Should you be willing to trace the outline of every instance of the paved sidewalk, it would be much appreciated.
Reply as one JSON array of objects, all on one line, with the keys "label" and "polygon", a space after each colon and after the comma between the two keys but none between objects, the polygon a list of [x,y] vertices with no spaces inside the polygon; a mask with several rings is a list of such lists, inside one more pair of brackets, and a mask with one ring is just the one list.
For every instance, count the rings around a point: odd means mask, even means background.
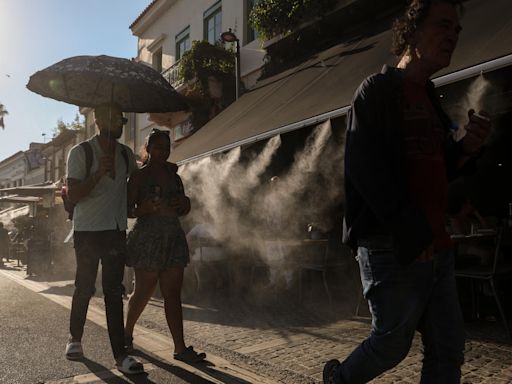
[{"label": "paved sidewalk", "polygon": [[[255,308],[247,304],[239,303],[235,305],[224,303],[215,307],[201,306],[185,308],[185,334],[204,350],[212,351],[231,360],[246,362],[248,369],[255,369],[281,382],[290,384],[309,383],[321,383],[321,372],[323,365],[328,359],[335,358],[343,359],[368,335],[370,326],[367,322],[342,319],[333,319],[329,321],[298,307],[290,308],[280,305]],[[463,383],[487,383],[491,384],[512,383],[512,344],[471,337],[466,344],[466,362],[463,368]],[[418,383],[421,366],[420,340],[417,336],[409,355],[398,367],[374,380],[375,383]],[[141,318],[141,324],[156,329],[163,333],[167,333],[161,305],[158,301],[153,301]],[[495,338],[504,335],[504,330],[497,324],[491,324],[487,334],[495,333]],[[477,327],[469,333],[475,335],[479,332]],[[231,310],[229,317],[222,315]]]},{"label": "paved sidewalk", "polygon": [[[336,310],[328,310],[329,303],[298,302],[293,295],[283,298],[266,296],[264,300],[242,294],[237,298],[229,298],[230,292],[221,290],[201,294],[191,293],[185,296],[184,312],[185,334],[188,343],[235,366],[267,378],[271,382],[290,384],[321,383],[321,371],[325,361],[332,358],[344,359],[369,332],[369,322],[352,320],[349,315],[351,311],[333,306]],[[498,321],[468,325],[469,337],[466,346],[466,362],[463,368],[463,383],[487,383],[497,384],[512,383],[512,343],[505,341],[505,331]],[[375,379],[374,383],[418,383],[421,364],[420,339],[416,338],[409,356],[394,369]],[[139,325],[162,336],[161,342],[171,344],[170,337],[164,317],[163,302],[153,298],[141,317]],[[45,282],[61,295],[70,295],[72,291],[72,281]],[[103,305],[102,298],[97,297],[92,300],[100,309]],[[134,336],[136,344],[144,341],[142,337]],[[253,383],[265,383],[260,379],[254,379]]]}]

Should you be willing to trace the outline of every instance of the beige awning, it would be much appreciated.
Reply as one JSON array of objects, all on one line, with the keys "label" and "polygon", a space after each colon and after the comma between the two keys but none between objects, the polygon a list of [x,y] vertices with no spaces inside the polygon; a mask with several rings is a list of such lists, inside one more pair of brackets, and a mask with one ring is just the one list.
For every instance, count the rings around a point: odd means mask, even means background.
[{"label": "beige awning", "polygon": [[4,196],[0,197],[0,202],[13,203],[35,203],[39,202],[43,200],[42,197],[30,196],[9,195],[8,196]]},{"label": "beige awning", "polygon": [[60,183],[44,183],[42,184],[38,184],[22,186],[0,189],[0,192],[6,192],[4,193],[14,194],[22,196],[36,196],[40,197],[46,195],[51,194],[60,189]]},{"label": "beige awning", "polygon": [[[348,109],[354,91],[365,77],[380,70],[384,63],[390,63],[394,60],[389,51],[391,43],[391,34],[388,30],[356,39],[352,42],[336,46],[314,56],[297,67],[275,76],[259,82],[235,102],[172,151],[170,160],[180,163],[227,150],[237,146],[267,138],[277,134],[307,126],[312,126],[321,121],[344,114]],[[450,66],[437,75],[441,76],[512,54],[512,3],[508,0],[471,0],[465,3],[465,11],[462,21],[463,28],[457,49]]]}]

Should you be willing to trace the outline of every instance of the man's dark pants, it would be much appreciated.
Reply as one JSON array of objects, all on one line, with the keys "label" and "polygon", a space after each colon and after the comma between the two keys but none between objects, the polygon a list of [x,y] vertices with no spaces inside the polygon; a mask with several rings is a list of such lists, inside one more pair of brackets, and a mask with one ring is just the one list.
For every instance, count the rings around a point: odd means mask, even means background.
[{"label": "man's dark pants", "polygon": [[77,265],[75,283],[75,291],[73,295],[70,322],[70,333],[73,340],[81,340],[86,319],[89,302],[95,291],[95,285],[99,263],[101,259],[102,267],[102,286],[104,297],[108,330],[112,350],[115,358],[125,355],[124,338],[124,322],[123,317],[122,284],[125,261],[125,247],[126,235],[125,231],[113,230],[109,231],[74,231],[74,243]]},{"label": "man's dark pants", "polygon": [[372,334],[350,354],[337,370],[336,375],[337,382],[354,384],[367,382],[385,371],[394,367],[407,356],[416,330],[421,333],[424,350],[421,383],[443,384],[448,383],[459,383],[464,356],[464,325],[457,295],[453,267],[453,255],[451,251],[436,252],[432,261],[426,262],[415,261],[412,265],[402,266],[397,263],[391,250],[378,247],[372,248],[359,246],[357,258],[359,263],[364,295],[368,299],[372,318]]}]

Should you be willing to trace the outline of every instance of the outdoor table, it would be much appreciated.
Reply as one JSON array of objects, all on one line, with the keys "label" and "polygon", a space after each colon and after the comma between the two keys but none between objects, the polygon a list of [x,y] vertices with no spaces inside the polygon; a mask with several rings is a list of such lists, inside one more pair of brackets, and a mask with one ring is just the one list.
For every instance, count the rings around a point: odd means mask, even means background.
[{"label": "outdoor table", "polygon": [[265,240],[265,248],[267,253],[266,257],[270,258],[274,256],[282,258],[289,258],[285,261],[295,265],[297,259],[303,261],[307,260],[316,264],[320,264],[320,259],[316,256],[321,255],[321,263],[325,263],[328,240],[326,239],[273,239],[269,240]]},{"label": "outdoor table", "polygon": [[[468,234],[454,234],[449,236],[454,244],[455,268],[463,268],[474,265],[488,265],[491,261],[495,250],[497,233],[496,229],[481,229]],[[460,249],[464,246],[464,250]]]},{"label": "outdoor table", "polygon": [[497,233],[495,229],[482,229],[473,233],[467,234],[452,234],[450,237],[453,242],[457,243],[463,241],[475,240],[482,239],[491,239],[495,238]]},{"label": "outdoor table", "polygon": [[307,271],[317,272],[321,273],[323,286],[330,304],[332,300],[327,281],[328,261],[328,239],[274,239],[265,241],[266,257],[270,259],[273,258],[278,264],[281,263],[280,268],[281,271],[288,271],[298,270],[299,300],[302,301],[302,285],[303,273]]}]

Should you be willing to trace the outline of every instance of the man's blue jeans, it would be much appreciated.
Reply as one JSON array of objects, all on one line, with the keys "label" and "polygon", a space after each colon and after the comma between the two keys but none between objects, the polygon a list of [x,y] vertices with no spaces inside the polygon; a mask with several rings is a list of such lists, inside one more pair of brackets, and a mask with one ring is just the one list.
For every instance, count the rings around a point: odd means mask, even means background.
[{"label": "man's blue jeans", "polygon": [[395,366],[407,356],[416,330],[421,333],[424,350],[424,357],[420,383],[429,384],[459,383],[464,356],[464,325],[457,294],[453,266],[453,253],[450,251],[436,252],[432,261],[424,262],[415,261],[410,266],[402,266],[395,260],[392,250],[359,247],[356,259],[359,263],[364,296],[368,300],[372,318],[372,328],[370,336],[364,341],[344,360],[336,373],[337,382],[350,384],[365,383]]}]

